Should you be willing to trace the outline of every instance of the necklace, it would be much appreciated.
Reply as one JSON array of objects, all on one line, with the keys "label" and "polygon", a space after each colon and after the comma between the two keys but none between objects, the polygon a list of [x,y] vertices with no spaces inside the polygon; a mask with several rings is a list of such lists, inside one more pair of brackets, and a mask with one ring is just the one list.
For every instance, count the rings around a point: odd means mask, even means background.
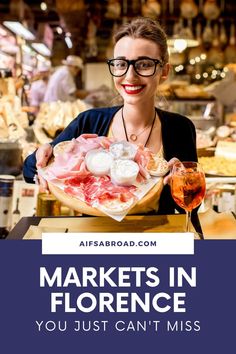
[{"label": "necklace", "polygon": [[[125,133],[126,139],[129,143],[129,139],[133,142],[135,142],[137,140],[138,136],[142,134],[144,131],[150,127],[150,125],[146,126],[140,133],[136,134],[132,133],[128,138],[128,135],[126,125],[123,113],[123,106],[121,112],[121,113],[123,125]],[[154,125],[156,118],[156,109],[154,115],[152,122],[150,131],[148,137],[144,146],[146,147],[147,144],[150,138]]]}]

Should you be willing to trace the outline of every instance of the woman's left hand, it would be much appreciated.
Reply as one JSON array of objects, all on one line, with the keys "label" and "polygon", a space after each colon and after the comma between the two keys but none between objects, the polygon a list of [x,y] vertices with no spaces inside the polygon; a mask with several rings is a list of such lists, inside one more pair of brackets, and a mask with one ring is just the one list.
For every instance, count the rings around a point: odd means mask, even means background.
[{"label": "woman's left hand", "polygon": [[172,168],[175,163],[180,162],[180,160],[174,157],[175,158],[173,158],[170,160],[168,162],[170,172],[169,173],[166,177],[165,175],[163,182],[165,184],[163,185],[170,184],[172,173]]}]

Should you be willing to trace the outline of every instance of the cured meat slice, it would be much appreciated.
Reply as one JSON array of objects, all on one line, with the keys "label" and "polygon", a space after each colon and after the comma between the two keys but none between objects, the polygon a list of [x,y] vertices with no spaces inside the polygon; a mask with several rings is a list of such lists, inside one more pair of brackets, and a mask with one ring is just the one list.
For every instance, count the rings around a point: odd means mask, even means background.
[{"label": "cured meat slice", "polygon": [[65,180],[65,186],[64,191],[68,194],[75,197],[79,198],[86,203],[91,206],[98,206],[98,205],[106,207],[107,210],[109,210],[109,204],[113,206],[111,212],[117,211],[116,209],[120,212],[125,210],[133,204],[136,198],[133,193],[138,187],[132,186],[117,186],[113,185],[109,176],[94,176],[90,175],[85,178],[78,177],[72,178]]}]

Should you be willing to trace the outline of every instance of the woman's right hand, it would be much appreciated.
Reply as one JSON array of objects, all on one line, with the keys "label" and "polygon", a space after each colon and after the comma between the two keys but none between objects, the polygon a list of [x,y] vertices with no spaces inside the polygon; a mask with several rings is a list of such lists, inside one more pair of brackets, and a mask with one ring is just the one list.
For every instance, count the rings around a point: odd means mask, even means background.
[{"label": "woman's right hand", "polygon": [[[45,145],[41,145],[36,152],[36,167],[37,169],[45,167],[47,164],[52,155],[53,151],[53,147],[49,144],[43,144]],[[47,181],[39,175],[38,174],[39,187],[39,191],[42,193],[49,193]]]},{"label": "woman's right hand", "polygon": [[164,185],[169,184],[170,184],[172,173],[172,168],[176,162],[179,162],[180,160],[174,157],[173,159],[172,157],[172,159],[168,161],[169,169],[170,170],[169,174],[165,176],[163,181]]}]

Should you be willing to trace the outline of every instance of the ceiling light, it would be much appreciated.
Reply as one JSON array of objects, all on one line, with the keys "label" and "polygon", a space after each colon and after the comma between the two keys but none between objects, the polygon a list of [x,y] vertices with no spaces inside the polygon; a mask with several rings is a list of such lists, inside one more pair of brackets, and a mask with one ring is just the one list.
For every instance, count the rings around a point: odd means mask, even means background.
[{"label": "ceiling light", "polygon": [[5,21],[4,20],[3,25],[9,29],[14,33],[18,35],[27,40],[34,40],[35,38],[34,34],[31,32],[19,22],[15,21]]},{"label": "ceiling light", "polygon": [[63,32],[62,28],[59,26],[58,27],[57,25],[56,30],[58,34],[62,34]]},{"label": "ceiling light", "polygon": [[40,5],[40,7],[42,11],[46,11],[47,9],[47,4],[44,2],[43,1]]},{"label": "ceiling light", "polygon": [[49,56],[51,56],[51,52],[47,46],[43,43],[32,43],[31,45],[36,51],[42,55]]},{"label": "ceiling light", "polygon": [[194,39],[186,38],[176,37],[175,39],[174,37],[167,40],[168,46],[173,47],[176,51],[181,52],[185,50],[186,48],[191,47],[195,47],[199,45],[199,43],[198,41]]},{"label": "ceiling light", "polygon": [[73,44],[70,37],[66,36],[65,37],[65,41],[67,45],[67,46],[70,50],[73,46]]},{"label": "ceiling light", "polygon": [[187,47],[187,43],[185,39],[176,39],[174,42],[174,49],[178,52],[180,52],[184,51]]}]

